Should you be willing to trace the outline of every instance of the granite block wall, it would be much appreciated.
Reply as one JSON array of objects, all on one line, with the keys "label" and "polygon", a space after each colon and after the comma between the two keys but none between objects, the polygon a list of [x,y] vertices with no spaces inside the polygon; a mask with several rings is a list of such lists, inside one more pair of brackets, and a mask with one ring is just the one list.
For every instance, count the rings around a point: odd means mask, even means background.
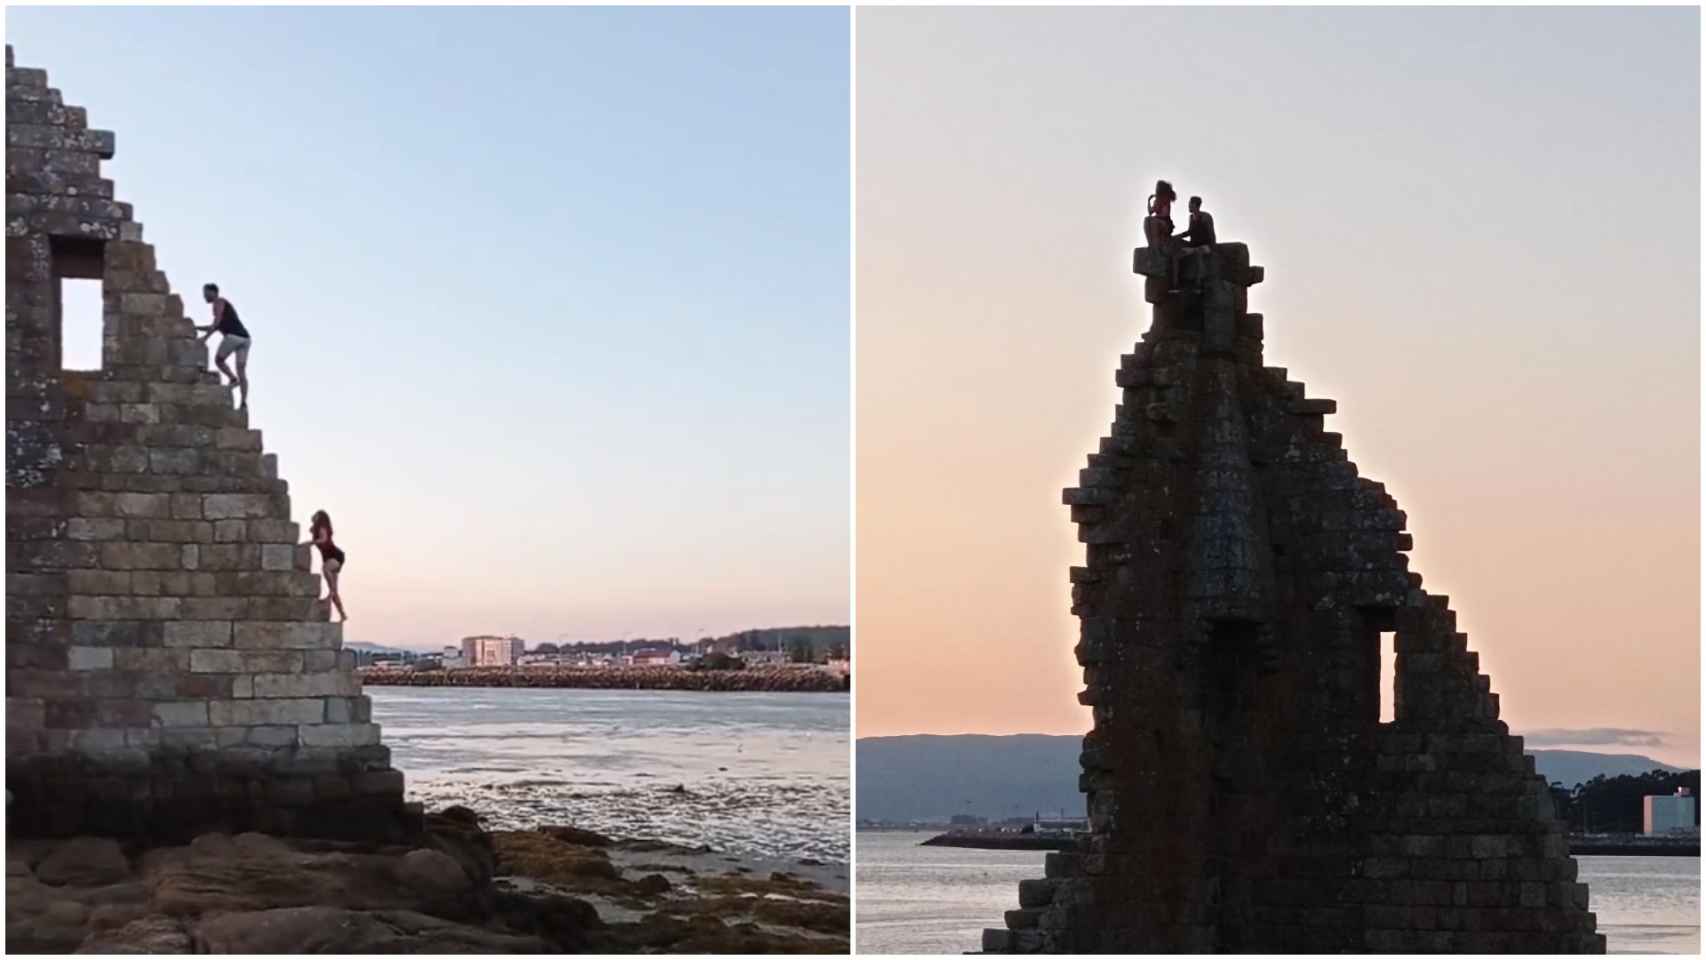
[{"label": "granite block wall", "polygon": [[[409,834],[419,813],[409,805],[342,641],[342,625],[331,622],[278,465],[216,371],[127,203],[118,202],[100,166],[116,149],[113,133],[89,128],[85,109],[67,105],[41,69],[16,66],[7,46],[7,496],[6,654],[8,822],[15,832],[183,835],[210,828],[370,836]],[[103,336],[100,370],[62,369],[62,281],[88,278],[101,282]]]},{"label": "granite block wall", "polygon": [[[1166,255],[1145,247],[1133,256],[1152,308],[1152,325],[1115,373],[1122,395],[1110,430],[1065,498],[1086,549],[1086,564],[1070,571],[1086,703],[1094,716],[1080,756],[1090,831],[1074,850],[1048,855],[1044,877],[1021,883],[1017,907],[983,937],[987,952],[1605,952],[1545,781],[1499,717],[1500,703],[1445,598],[1428,592],[1408,564],[1407,518],[1381,484],[1361,475],[1323,419],[1337,408],[1262,361],[1263,317],[1248,311],[1248,288],[1265,279],[1242,244],[1217,244],[1203,261],[1205,282],[1169,289]],[[1395,719],[1382,723],[1379,696],[1382,634],[1394,636]]]}]

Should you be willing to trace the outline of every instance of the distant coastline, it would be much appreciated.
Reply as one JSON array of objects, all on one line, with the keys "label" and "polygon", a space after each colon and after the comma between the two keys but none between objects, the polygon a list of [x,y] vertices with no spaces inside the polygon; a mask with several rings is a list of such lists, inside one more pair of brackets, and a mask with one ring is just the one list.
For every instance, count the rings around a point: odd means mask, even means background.
[{"label": "distant coastline", "polygon": [[587,667],[477,667],[442,670],[401,669],[381,666],[360,668],[358,672],[365,685],[394,686],[542,687],[549,688],[670,690],[713,692],[814,692],[837,693],[850,691],[850,675],[814,666],[752,666],[736,670],[698,670],[669,666],[627,666]]},{"label": "distant coastline", "polygon": [[[1584,835],[1571,833],[1568,838],[1570,855],[1698,857],[1700,853],[1699,837],[1675,838],[1622,834]],[[924,840],[919,845],[1006,850],[1042,850],[1059,851],[1072,849],[1077,842],[1072,836],[1015,833],[1011,831],[951,831]]]}]

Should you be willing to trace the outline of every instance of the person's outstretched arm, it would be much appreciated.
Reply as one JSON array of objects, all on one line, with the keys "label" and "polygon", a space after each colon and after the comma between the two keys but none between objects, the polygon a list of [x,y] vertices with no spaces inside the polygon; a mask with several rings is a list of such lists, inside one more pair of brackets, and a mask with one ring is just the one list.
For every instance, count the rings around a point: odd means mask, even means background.
[{"label": "person's outstretched arm", "polygon": [[213,322],[206,327],[197,326],[196,329],[205,331],[201,339],[204,342],[209,339],[218,326],[221,319],[225,302],[223,297],[217,297],[213,304]]}]

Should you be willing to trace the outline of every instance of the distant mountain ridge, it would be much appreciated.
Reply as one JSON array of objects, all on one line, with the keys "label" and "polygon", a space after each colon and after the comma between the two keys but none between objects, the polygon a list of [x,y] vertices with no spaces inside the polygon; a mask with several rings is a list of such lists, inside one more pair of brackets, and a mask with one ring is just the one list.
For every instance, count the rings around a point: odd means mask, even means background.
[{"label": "distant mountain ridge", "polygon": [[1572,787],[1602,774],[1608,778],[1624,775],[1638,775],[1654,770],[1669,772],[1682,772],[1685,768],[1668,765],[1643,755],[1619,754],[1605,754],[1593,752],[1556,749],[1534,749],[1526,751],[1535,757],[1537,770],[1551,782],[1560,783],[1566,787]]},{"label": "distant mountain ridge", "polygon": [[[1005,736],[977,735],[921,735],[857,739],[857,815],[860,820],[899,821],[943,821],[955,814],[1000,818],[1038,814],[1083,816],[1083,799],[1078,790],[1080,736],[1024,734]],[[1643,756],[1566,750],[1531,749],[1539,773],[1568,787],[1602,773],[1609,777],[1655,770],[1676,771],[1680,769]]]}]

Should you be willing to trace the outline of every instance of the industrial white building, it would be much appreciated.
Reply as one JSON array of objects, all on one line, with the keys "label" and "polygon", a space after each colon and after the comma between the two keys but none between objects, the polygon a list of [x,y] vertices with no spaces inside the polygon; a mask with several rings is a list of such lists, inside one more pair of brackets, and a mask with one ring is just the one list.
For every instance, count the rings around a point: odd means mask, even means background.
[{"label": "industrial white building", "polygon": [[1649,835],[1661,835],[1679,833],[1698,833],[1698,828],[1695,820],[1696,800],[1687,788],[1679,787],[1673,796],[1651,795],[1643,798],[1643,833]]}]

